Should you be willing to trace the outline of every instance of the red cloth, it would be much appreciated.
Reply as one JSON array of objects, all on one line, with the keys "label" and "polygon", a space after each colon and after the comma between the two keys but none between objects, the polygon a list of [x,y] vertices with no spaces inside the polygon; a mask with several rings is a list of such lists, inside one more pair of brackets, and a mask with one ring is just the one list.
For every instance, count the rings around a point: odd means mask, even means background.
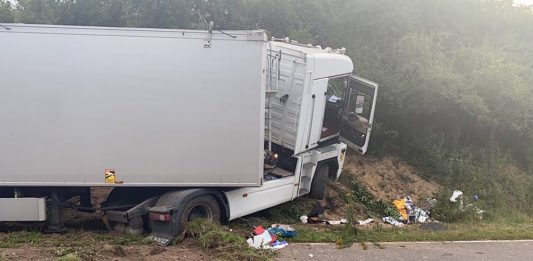
[{"label": "red cloth", "polygon": [[260,235],[264,233],[265,229],[261,226],[257,226],[254,231],[254,232],[256,235]]}]

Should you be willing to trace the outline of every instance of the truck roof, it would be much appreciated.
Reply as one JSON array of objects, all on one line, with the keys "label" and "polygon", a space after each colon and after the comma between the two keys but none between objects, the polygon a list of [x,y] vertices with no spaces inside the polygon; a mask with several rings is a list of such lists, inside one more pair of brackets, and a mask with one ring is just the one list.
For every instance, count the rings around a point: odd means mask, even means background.
[{"label": "truck roof", "polygon": [[347,56],[328,49],[324,49],[314,46],[309,46],[297,44],[273,41],[271,45],[282,49],[289,54],[298,57],[315,60],[314,61],[313,79],[317,79],[341,75],[350,74],[354,68],[352,60]]},{"label": "truck roof", "polygon": [[[75,35],[117,36],[132,37],[176,38],[194,39],[205,38],[209,31],[203,30],[171,29],[141,28],[113,27],[83,26],[57,25],[28,24],[12,23],[14,24],[2,23],[7,29],[0,28],[0,33],[6,32],[13,33],[29,33],[52,34]],[[213,30],[212,35],[212,40],[224,40],[267,41],[267,35],[265,31],[261,30]]]}]

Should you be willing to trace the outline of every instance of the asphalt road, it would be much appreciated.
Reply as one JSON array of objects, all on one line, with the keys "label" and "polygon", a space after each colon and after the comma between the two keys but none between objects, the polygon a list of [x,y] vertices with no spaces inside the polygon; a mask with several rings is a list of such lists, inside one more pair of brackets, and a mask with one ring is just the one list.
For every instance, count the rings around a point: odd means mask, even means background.
[{"label": "asphalt road", "polygon": [[285,248],[279,251],[278,260],[351,260],[434,260],[481,260],[485,261],[492,260],[533,260],[533,240],[521,240],[517,241],[467,241],[445,242],[407,242],[354,244],[352,247],[338,250],[334,244],[292,244]]}]

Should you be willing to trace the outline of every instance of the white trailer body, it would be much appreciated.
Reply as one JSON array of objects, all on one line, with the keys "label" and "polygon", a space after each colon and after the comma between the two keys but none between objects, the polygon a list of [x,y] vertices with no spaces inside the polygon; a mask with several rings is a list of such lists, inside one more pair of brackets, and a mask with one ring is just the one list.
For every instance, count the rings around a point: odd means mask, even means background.
[{"label": "white trailer body", "polygon": [[[263,173],[264,104],[266,53],[266,34],[262,31],[230,31],[223,33],[202,31],[27,25],[8,25],[10,30],[0,30],[0,167],[0,185],[27,186],[170,186],[260,186]],[[115,179],[105,180],[106,170],[115,172]]]}]

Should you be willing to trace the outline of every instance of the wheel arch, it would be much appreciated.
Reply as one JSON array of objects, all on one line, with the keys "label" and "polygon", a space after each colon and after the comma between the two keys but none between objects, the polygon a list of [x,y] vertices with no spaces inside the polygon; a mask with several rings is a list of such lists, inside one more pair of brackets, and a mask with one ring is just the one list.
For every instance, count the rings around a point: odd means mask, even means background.
[{"label": "wheel arch", "polygon": [[222,221],[227,221],[229,218],[229,205],[227,200],[223,193],[219,189],[199,188],[193,189],[187,189],[172,191],[168,192],[161,196],[156,205],[170,205],[174,209],[180,209],[184,207],[187,202],[195,198],[200,196],[209,195],[213,197],[217,202],[221,211],[221,217]]},{"label": "wheel arch", "polygon": [[329,169],[328,178],[331,180],[335,180],[337,177],[337,172],[339,168],[339,164],[337,158],[335,157],[327,159],[326,159],[319,162],[318,164],[321,165],[327,165]]}]

